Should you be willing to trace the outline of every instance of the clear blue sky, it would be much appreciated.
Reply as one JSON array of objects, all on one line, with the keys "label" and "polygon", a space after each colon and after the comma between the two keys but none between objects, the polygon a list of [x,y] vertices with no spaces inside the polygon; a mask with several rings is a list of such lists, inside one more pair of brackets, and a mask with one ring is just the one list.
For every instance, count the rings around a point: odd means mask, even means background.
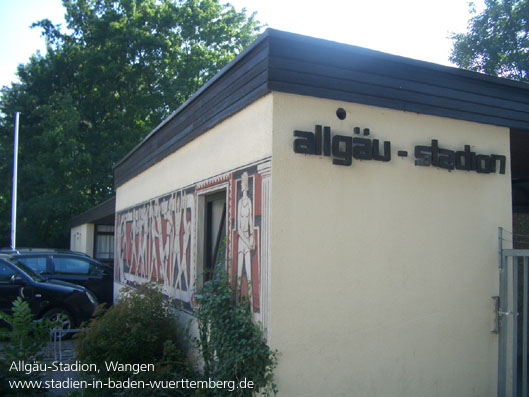
[{"label": "clear blue sky", "polygon": [[[250,12],[257,11],[257,16],[260,21],[274,28],[360,46],[417,59],[443,64],[449,64],[448,59],[451,43],[448,37],[451,32],[465,32],[469,15],[468,0],[325,0],[321,1],[299,0],[230,0],[239,11],[244,7]],[[62,0],[0,0],[0,47],[2,58],[0,65],[0,86],[7,85],[16,80],[15,72],[18,64],[27,62],[30,56],[38,50],[45,52],[44,40],[40,35],[40,29],[29,29],[30,24],[46,17],[55,23],[64,23],[63,15]],[[478,10],[483,8],[483,0],[475,0]]]}]

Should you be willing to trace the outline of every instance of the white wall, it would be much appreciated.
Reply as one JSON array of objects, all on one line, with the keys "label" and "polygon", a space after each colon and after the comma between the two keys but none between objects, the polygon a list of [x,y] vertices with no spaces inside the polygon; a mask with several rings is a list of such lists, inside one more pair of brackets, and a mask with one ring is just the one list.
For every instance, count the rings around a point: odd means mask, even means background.
[{"label": "white wall", "polygon": [[271,156],[271,144],[272,96],[268,95],[255,102],[181,148],[174,153],[117,188],[116,196],[116,212],[189,185],[264,158]]},{"label": "white wall", "polygon": [[[263,217],[268,217],[268,195],[270,160],[272,149],[272,96],[268,95],[258,100],[181,148],[166,158],[118,188],[116,194],[116,212],[117,218],[115,258],[115,292],[120,289],[119,280],[124,283],[149,281],[153,274],[164,286],[164,293],[190,304],[196,278],[202,271],[201,251],[202,247],[200,232],[203,228],[199,219],[204,195],[221,190],[227,192],[227,221],[234,213],[238,182],[241,178],[240,170],[251,167],[250,178],[252,186],[265,193],[254,201],[254,206],[259,202],[259,212],[263,211]],[[161,244],[165,236],[174,236],[170,233],[181,234],[180,243],[167,245],[176,261],[169,261],[169,255],[163,255],[163,259],[156,257],[156,264],[161,263],[159,271],[143,271],[142,266],[150,261],[147,248],[148,244]],[[159,220],[160,237],[153,242],[141,244],[153,235],[137,226],[142,222],[132,222],[136,215],[140,219],[155,218]],[[149,207],[150,199],[161,205],[164,219],[174,219],[176,233],[161,222],[161,213],[153,217],[146,208],[152,208],[156,213],[156,205]],[[254,277],[253,282],[265,282],[267,261],[265,256],[255,259],[252,265],[263,267],[264,277]],[[175,270],[174,275],[185,274],[185,287],[171,280],[171,271],[167,272],[168,267]],[[232,234],[227,233],[227,256],[233,258]],[[183,217],[181,210],[175,211],[177,198],[182,198]],[[259,232],[268,233],[267,218]],[[233,232],[234,225],[230,224],[227,232]],[[236,260],[227,260],[232,266]],[[263,242],[262,250],[269,246]],[[263,307],[267,299],[261,298]],[[264,255],[259,248],[258,255]],[[132,235],[134,240],[127,242]],[[265,313],[261,306],[260,314]],[[144,259],[141,252],[146,253]]]},{"label": "white wall", "polygon": [[71,230],[70,249],[73,251],[82,252],[88,254],[89,256],[93,256],[94,242],[94,224],[83,224],[72,228]]},{"label": "white wall", "polygon": [[[414,166],[414,145],[429,145],[432,139],[438,139],[441,147],[460,151],[468,143],[477,153],[509,155],[509,130],[504,128],[348,103],[278,93],[274,93],[271,266],[271,304],[270,335],[272,347],[281,351],[277,379],[281,396],[492,396],[496,394],[497,337],[490,332],[493,324],[492,296],[497,294],[497,228],[511,226],[510,162],[505,175],[490,174]],[[391,141],[392,157],[390,162],[353,160],[352,166],[333,165],[329,157],[293,153],[294,129],[314,131],[314,124],[330,125],[334,134],[353,136],[353,127],[370,128],[372,138]],[[345,120],[339,120],[335,113],[340,106],[348,112]],[[396,150],[408,150],[409,158],[397,157]]]}]

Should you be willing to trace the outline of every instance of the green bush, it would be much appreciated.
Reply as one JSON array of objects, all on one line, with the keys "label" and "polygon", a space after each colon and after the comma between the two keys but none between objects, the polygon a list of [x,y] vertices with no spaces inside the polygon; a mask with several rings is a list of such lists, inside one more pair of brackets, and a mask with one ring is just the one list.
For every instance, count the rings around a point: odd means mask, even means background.
[{"label": "green bush", "polygon": [[[98,371],[90,374],[103,380],[109,378],[116,381],[133,380],[169,380],[190,378],[191,374],[184,354],[179,347],[178,340],[180,329],[177,324],[175,311],[170,302],[154,284],[145,284],[137,289],[129,290],[111,307],[103,314],[96,314],[85,331],[78,333],[77,358],[86,364],[96,364]],[[155,371],[142,371],[128,370],[122,371],[108,370],[106,365],[111,362],[125,364],[154,364]],[[154,395],[158,393],[166,394],[159,390],[145,389],[121,390],[121,394]]]},{"label": "green bush", "polygon": [[215,275],[212,280],[206,281],[201,289],[195,297],[198,306],[194,316],[198,322],[199,338],[195,341],[202,355],[204,362],[204,376],[218,381],[235,381],[235,385],[242,380],[253,381],[255,389],[235,389],[232,393],[225,389],[208,390],[211,395],[251,396],[259,391],[263,395],[277,394],[277,389],[272,375],[277,363],[277,352],[271,350],[268,345],[259,325],[253,322],[250,307],[246,300],[238,301],[235,297],[240,296],[231,284],[223,264],[219,264],[215,271]]},{"label": "green bush", "polygon": [[30,309],[29,304],[19,296],[13,303],[13,314],[0,313],[0,319],[9,325],[7,328],[0,328],[0,338],[3,342],[0,346],[0,395],[4,396],[17,395],[33,395],[43,391],[36,389],[20,389],[14,390],[10,389],[8,382],[22,380],[30,381],[39,379],[42,374],[38,371],[27,373],[24,371],[10,371],[11,366],[20,362],[30,363],[37,362],[42,358],[44,346],[49,339],[49,330],[58,324],[48,319],[43,319],[36,322]]}]

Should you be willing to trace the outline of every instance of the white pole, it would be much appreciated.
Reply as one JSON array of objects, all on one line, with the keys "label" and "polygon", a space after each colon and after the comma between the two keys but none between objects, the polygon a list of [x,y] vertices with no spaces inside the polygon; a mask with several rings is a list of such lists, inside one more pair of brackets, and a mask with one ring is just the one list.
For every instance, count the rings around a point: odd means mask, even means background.
[{"label": "white pole", "polygon": [[18,158],[18,141],[19,119],[19,112],[15,112],[14,143],[13,165],[12,200],[12,205],[11,228],[11,249],[15,250],[16,246],[16,219],[17,197],[17,180]]}]

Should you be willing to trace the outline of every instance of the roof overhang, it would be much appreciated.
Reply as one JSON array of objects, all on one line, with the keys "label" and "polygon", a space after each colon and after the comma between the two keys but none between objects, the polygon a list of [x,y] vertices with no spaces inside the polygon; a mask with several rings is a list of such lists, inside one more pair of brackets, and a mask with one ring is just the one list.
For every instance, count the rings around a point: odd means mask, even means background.
[{"label": "roof overhang", "polygon": [[513,129],[516,142],[520,139],[526,140],[529,129],[529,84],[388,54],[363,48],[271,29],[267,29],[257,40],[238,56],[157,127],[114,167],[114,186],[118,187],[214,126],[270,92],[276,91],[344,101],[507,127]]},{"label": "roof overhang", "polygon": [[115,197],[111,197],[113,198],[107,200],[100,204],[75,217],[71,221],[71,226],[73,227],[88,223],[106,225],[114,225],[115,219],[115,205],[116,201]]}]

